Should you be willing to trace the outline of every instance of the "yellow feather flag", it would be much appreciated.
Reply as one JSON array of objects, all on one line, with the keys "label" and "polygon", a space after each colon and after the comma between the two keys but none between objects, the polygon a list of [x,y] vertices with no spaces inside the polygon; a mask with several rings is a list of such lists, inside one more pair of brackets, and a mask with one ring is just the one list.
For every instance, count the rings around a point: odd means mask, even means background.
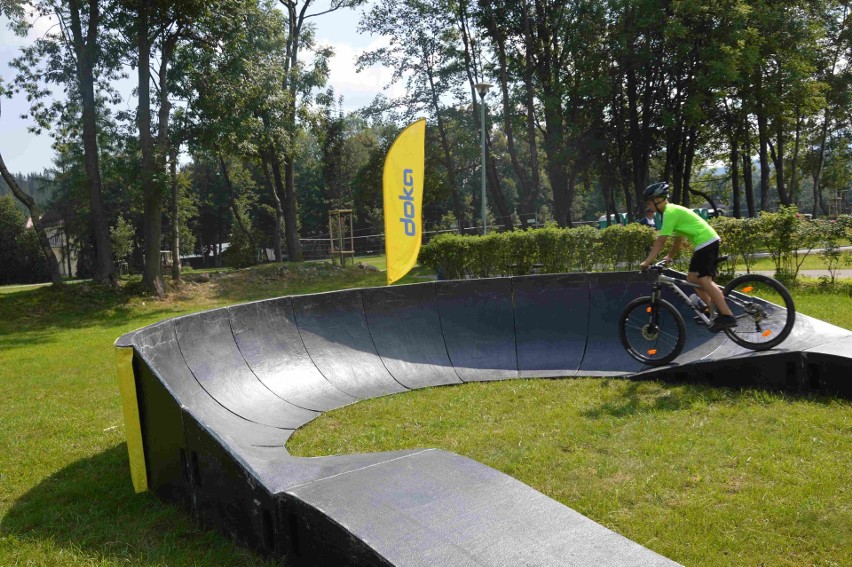
[{"label": "yellow feather flag", "polygon": [[422,206],[424,183],[425,137],[426,119],[420,119],[403,130],[392,145],[386,157],[383,176],[383,191],[387,269],[387,281],[389,285],[405,276],[416,263],[422,240]]}]

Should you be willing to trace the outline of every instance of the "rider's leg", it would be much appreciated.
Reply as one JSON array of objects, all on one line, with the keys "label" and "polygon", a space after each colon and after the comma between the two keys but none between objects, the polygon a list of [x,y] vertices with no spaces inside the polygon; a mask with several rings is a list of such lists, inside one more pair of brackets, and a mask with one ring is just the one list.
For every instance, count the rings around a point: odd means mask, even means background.
[{"label": "rider's leg", "polygon": [[[704,291],[703,286],[700,288],[695,288],[696,293],[709,309],[714,303],[706,291]],[[687,281],[693,284],[697,285],[701,285],[698,274],[697,272],[690,271],[687,275]]]},{"label": "rider's leg", "polygon": [[716,273],[716,262],[720,245],[718,240],[695,251],[691,260],[687,278],[689,282],[701,286],[696,292],[708,306],[713,305],[720,314],[731,316],[732,314],[726,302],[721,289],[712,281]]},{"label": "rider's leg", "polygon": [[[696,290],[700,297],[708,296],[712,303],[722,315],[733,315],[725,299],[721,289],[716,285],[711,276],[697,277],[698,273],[695,274],[697,281],[693,282],[701,286],[701,290]],[[709,305],[711,304],[705,298],[705,302]]]}]

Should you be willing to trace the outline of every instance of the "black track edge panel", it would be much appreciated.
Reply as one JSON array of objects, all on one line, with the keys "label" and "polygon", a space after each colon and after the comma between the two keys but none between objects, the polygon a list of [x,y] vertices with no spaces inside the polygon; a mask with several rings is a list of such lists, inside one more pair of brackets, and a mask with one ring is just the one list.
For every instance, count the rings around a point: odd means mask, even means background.
[{"label": "black track edge panel", "polygon": [[581,274],[561,274],[520,277],[512,278],[516,343],[519,372],[521,377],[562,377],[575,375],[583,360],[587,345],[589,310],[589,291],[587,278]]},{"label": "black track edge panel", "polygon": [[438,309],[447,350],[458,375],[463,382],[497,380],[518,377],[518,370],[515,337],[512,292],[512,280],[508,278],[437,282]]},{"label": "black track edge panel", "polygon": [[642,366],[628,355],[621,344],[618,333],[618,319],[624,307],[635,298],[650,294],[650,287],[648,277],[641,274],[607,273],[586,274],[589,288],[589,311],[587,345],[582,364],[577,372],[579,376],[618,375],[640,371]]},{"label": "black track edge panel", "polygon": [[295,405],[309,410],[326,411],[352,403],[358,400],[333,386],[322,374],[310,358],[295,322],[291,298],[287,297],[229,307],[230,322],[236,342],[245,361],[261,382],[279,397]]},{"label": "black track edge panel", "polygon": [[368,328],[360,289],[346,291],[293,297],[293,306],[297,325],[309,355],[319,370],[334,387],[355,398],[364,399],[407,391],[405,387],[391,375],[378,354]]},{"label": "black track edge panel", "polygon": [[647,275],[615,274],[571,274],[420,284],[267,300],[167,320],[121,336],[115,345],[133,348],[133,368],[149,489],[165,501],[180,503],[205,527],[215,528],[263,554],[284,559],[288,565],[666,565],[672,562],[606,529],[510,477],[464,457],[433,449],[307,458],[291,457],[284,445],[294,429],[323,411],[365,398],[436,385],[524,376],[620,375],[733,387],[754,387],[852,397],[852,333],[801,314],[789,339],[778,348],[755,354],[692,324],[690,312],[680,308],[687,321],[687,347],[676,363],[657,369],[642,368],[625,355],[617,336],[617,317],[626,302],[649,291]]},{"label": "black track edge panel", "polygon": [[403,286],[396,286],[363,290],[362,295],[370,334],[376,348],[386,367],[396,380],[408,388],[418,388],[461,383],[449,359],[438,312],[435,284],[428,283]]},{"label": "black track edge panel", "polygon": [[175,321],[175,328],[181,352],[194,377],[214,399],[234,413],[250,421],[273,427],[294,429],[314,418],[318,413],[298,407],[279,397],[261,382],[248,366],[235,341],[227,309],[218,309]]}]

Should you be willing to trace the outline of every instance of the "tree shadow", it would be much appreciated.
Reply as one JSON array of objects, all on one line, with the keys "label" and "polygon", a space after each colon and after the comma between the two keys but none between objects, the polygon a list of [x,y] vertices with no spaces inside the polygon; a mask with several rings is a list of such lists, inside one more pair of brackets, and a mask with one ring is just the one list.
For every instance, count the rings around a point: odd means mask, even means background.
[{"label": "tree shadow", "polygon": [[[766,403],[780,400],[795,401],[804,401],[821,405],[852,404],[849,400],[832,396],[809,393],[799,393],[759,387],[735,388],[721,387],[709,384],[659,382],[640,378],[619,378],[630,381],[623,394],[616,399],[608,400],[593,408],[584,411],[582,415],[591,419],[598,419],[604,417],[628,417],[662,412],[686,410],[715,403],[724,403],[735,404],[745,402]],[[608,387],[609,381],[614,379],[604,379],[601,387]]]},{"label": "tree shadow", "polygon": [[77,461],[50,476],[15,501],[0,523],[0,534],[13,536],[19,543],[20,561],[27,562],[25,549],[28,542],[47,542],[76,556],[88,556],[93,563],[110,562],[138,565],[275,565],[214,532],[201,531],[185,511],[159,501],[149,493],[135,495],[130,482],[126,445],[122,443],[92,457]]},{"label": "tree shadow", "polygon": [[[95,327],[127,327],[140,318],[140,313],[131,306],[130,301],[139,291],[135,285],[117,289],[87,282],[58,288],[50,286],[0,294],[0,350],[10,347],[31,346],[55,340],[57,331]],[[145,320],[176,313],[164,307],[144,312]]]}]

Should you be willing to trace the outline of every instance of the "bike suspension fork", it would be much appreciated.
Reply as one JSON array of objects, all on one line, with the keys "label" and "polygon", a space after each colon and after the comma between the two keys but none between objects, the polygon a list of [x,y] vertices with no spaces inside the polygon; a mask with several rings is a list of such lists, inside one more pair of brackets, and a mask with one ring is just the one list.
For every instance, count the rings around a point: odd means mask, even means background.
[{"label": "bike suspension fork", "polygon": [[662,287],[657,283],[655,283],[652,288],[651,299],[651,304],[650,308],[651,314],[651,323],[656,326],[658,325],[659,321],[659,305],[661,294]]}]

